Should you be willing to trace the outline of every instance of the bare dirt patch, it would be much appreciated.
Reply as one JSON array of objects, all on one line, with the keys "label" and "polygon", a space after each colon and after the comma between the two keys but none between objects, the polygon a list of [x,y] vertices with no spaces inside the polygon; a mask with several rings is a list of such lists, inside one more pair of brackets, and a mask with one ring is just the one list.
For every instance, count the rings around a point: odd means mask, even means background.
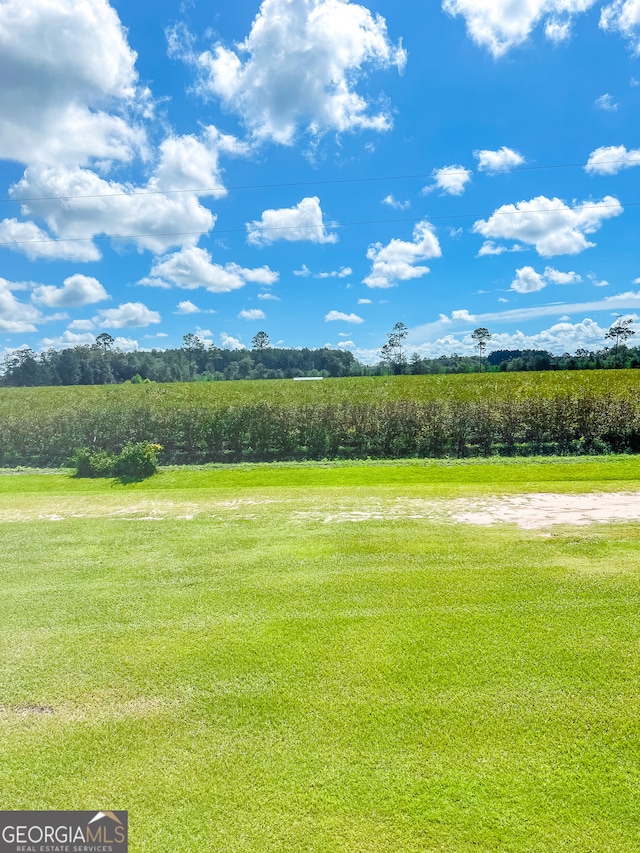
[{"label": "bare dirt patch", "polygon": [[583,494],[536,493],[507,496],[479,501],[458,501],[460,508],[451,512],[449,517],[458,522],[482,526],[500,523],[513,523],[523,529],[537,529],[559,524],[576,525],[587,525],[597,523],[640,521],[640,492],[596,492]]},{"label": "bare dirt patch", "polygon": [[397,499],[393,501],[362,504],[355,506],[341,505],[328,512],[317,509],[294,512],[293,519],[301,521],[321,521],[326,524],[411,519],[422,519],[437,522],[450,522],[484,526],[501,523],[514,524],[523,529],[538,529],[560,524],[571,525],[640,521],[640,492],[594,492],[590,493],[529,493],[485,498],[433,499]]}]

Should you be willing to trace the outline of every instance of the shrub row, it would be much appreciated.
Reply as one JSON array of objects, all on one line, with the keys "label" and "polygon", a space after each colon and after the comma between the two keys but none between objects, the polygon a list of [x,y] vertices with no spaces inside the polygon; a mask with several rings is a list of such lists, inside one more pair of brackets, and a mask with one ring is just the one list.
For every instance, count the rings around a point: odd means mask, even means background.
[{"label": "shrub row", "polygon": [[180,405],[145,404],[143,399],[120,406],[95,403],[72,412],[61,407],[54,411],[28,410],[12,416],[6,411],[0,424],[0,465],[58,466],[67,462],[78,446],[106,452],[106,456],[117,454],[125,444],[149,442],[164,446],[160,461],[165,464],[355,458],[456,457],[497,455],[566,454],[621,452],[640,452],[640,399],[637,394],[604,393],[581,394],[561,393],[545,397],[489,399],[480,395],[473,399],[387,400],[359,403],[321,401],[292,405],[247,399],[243,405],[196,406],[186,400]]}]

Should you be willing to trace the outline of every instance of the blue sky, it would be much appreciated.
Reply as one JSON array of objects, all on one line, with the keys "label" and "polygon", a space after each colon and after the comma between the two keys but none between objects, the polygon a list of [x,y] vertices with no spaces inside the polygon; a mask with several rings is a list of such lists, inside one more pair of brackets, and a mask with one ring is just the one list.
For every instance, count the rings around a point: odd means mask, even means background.
[{"label": "blue sky", "polygon": [[189,331],[218,346],[248,347],[255,332],[265,330],[274,345],[348,348],[364,361],[376,361],[387,332],[399,320],[409,328],[409,349],[426,356],[473,352],[472,329],[486,325],[493,335],[491,348],[538,347],[558,353],[604,346],[604,334],[617,315],[637,319],[640,306],[640,0],[463,0],[352,3],[345,0],[270,0],[251,2],[92,0],[0,0],[0,353],[27,345],[38,351],[92,342],[101,331],[111,333],[123,349],[176,347]]}]

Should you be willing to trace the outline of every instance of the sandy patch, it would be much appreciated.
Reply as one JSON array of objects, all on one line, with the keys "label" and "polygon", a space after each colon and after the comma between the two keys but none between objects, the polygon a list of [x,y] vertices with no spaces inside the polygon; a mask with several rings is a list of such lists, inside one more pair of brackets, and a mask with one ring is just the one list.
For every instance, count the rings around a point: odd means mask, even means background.
[{"label": "sandy patch", "polygon": [[499,523],[512,523],[523,529],[537,529],[559,524],[576,525],[586,525],[596,523],[640,521],[640,492],[596,493],[582,494],[535,493],[507,496],[474,503],[470,507],[468,501],[460,501],[460,509],[449,513],[452,520],[463,523],[484,526]]},{"label": "sandy patch", "polygon": [[327,524],[412,519],[459,523],[484,526],[500,523],[514,524],[523,529],[537,529],[559,524],[572,525],[640,521],[640,492],[595,492],[579,494],[533,493],[486,498],[434,499],[398,499],[387,503],[381,502],[355,506],[339,505],[330,512],[314,509],[293,512],[293,519],[297,521],[317,521]]}]

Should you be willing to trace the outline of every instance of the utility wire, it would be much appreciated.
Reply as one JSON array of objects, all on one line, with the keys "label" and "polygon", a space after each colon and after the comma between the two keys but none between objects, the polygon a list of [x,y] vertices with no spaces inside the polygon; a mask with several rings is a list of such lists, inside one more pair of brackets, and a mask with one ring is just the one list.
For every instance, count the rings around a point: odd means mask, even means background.
[{"label": "utility wire", "polygon": [[[318,186],[435,178],[439,170],[435,169],[428,173],[319,180],[310,180],[297,182],[237,185],[164,190],[136,189],[126,192],[49,196],[33,196],[21,198],[1,198],[0,203],[21,203],[43,201],[62,201],[105,198],[132,197],[143,195],[159,195],[225,193],[232,190],[245,190],[290,188],[306,186]],[[530,171],[536,171],[578,167],[583,168],[589,165],[584,163],[565,163],[534,166],[522,166],[514,168],[492,169],[485,169],[481,171],[490,174]],[[640,165],[640,158],[599,161],[597,165]],[[461,169],[454,171],[447,171],[447,175],[469,174],[470,169]]]},{"label": "utility wire", "polygon": [[[326,228],[340,228],[352,226],[419,222],[425,220],[432,221],[499,216],[506,216],[531,213],[554,214],[564,212],[562,208],[541,208],[523,211],[518,209],[505,211],[497,210],[490,213],[473,213],[444,215],[432,217],[426,216],[406,218],[362,220],[340,223],[328,223],[288,226],[270,226],[264,228],[264,232],[295,230],[303,228],[311,229]],[[61,238],[51,238],[21,241],[0,241],[0,246],[30,245],[44,243],[56,244],[66,242],[91,242],[95,240],[132,240],[144,238],[151,238],[189,236],[208,234],[211,229],[205,230],[177,232],[163,232],[127,235],[110,235],[106,234],[87,237]],[[582,205],[579,210],[618,208],[624,208],[640,206],[640,202],[629,202],[631,203]],[[247,231],[246,226],[241,228],[220,229],[215,231],[216,235],[222,234],[243,233]]]}]

